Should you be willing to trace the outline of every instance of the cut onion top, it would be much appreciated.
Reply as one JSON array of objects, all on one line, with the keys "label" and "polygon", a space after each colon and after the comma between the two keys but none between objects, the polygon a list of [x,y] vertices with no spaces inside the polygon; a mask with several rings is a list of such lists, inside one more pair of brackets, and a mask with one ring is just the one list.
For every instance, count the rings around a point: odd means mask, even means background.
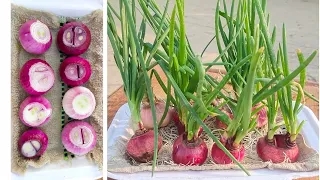
[{"label": "cut onion top", "polygon": [[91,68],[90,64],[87,60],[80,57],[74,56],[72,57],[67,58],[61,63],[60,68],[60,74],[62,81],[64,81],[67,85],[74,86],[78,86],[83,84],[87,82],[89,79],[91,75]]},{"label": "cut onion top", "polygon": [[84,155],[91,151],[95,146],[96,144],[96,133],[92,126],[88,123],[83,121],[76,121],[76,120],[66,124],[62,132],[62,142],[65,148],[70,152],[77,155]]},{"label": "cut onion top", "polygon": [[91,35],[90,31],[87,26],[80,22],[71,22],[66,24],[59,30],[57,38],[57,44],[59,49],[63,52],[68,55],[79,55],[85,52],[88,48],[90,44],[91,40]]},{"label": "cut onion top", "polygon": [[45,61],[40,59],[32,59],[28,61],[23,65],[23,66],[20,73],[20,82],[25,91],[31,95],[40,95],[44,94],[51,89],[54,83],[55,78],[54,76],[54,72],[50,65]]},{"label": "cut onion top", "polygon": [[86,88],[81,86],[77,86],[68,90],[64,96],[63,99],[62,103],[64,110],[68,116],[74,119],[80,119],[78,120],[84,119],[90,116],[93,112],[95,108],[96,103],[95,98],[93,94],[90,90]]},{"label": "cut onion top", "polygon": [[22,134],[18,142],[18,146],[19,150],[24,157],[29,158],[35,158],[40,156],[46,151],[48,143],[48,138],[46,134],[42,131],[38,129],[32,129],[28,130]]},{"label": "cut onion top", "polygon": [[31,96],[29,97],[28,97],[22,102],[20,106],[19,115],[21,122],[27,126],[32,127],[38,127],[43,125],[47,122],[48,122],[52,113],[52,110],[50,102],[45,98],[41,96]]},{"label": "cut onion top", "polygon": [[52,41],[52,36],[48,26],[38,20],[29,20],[20,27],[19,34],[19,39],[22,46],[27,52],[34,54],[41,54],[48,50],[50,48]]}]

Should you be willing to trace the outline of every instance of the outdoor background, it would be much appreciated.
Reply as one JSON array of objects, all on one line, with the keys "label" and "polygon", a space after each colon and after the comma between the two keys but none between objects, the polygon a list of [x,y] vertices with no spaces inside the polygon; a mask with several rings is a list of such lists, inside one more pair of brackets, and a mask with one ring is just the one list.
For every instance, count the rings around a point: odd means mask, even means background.
[{"label": "outdoor background", "polygon": [[[271,16],[271,25],[277,25],[277,41],[281,40],[281,33],[282,23],[286,23],[287,33],[287,42],[290,66],[291,70],[295,68],[299,65],[296,54],[296,49],[300,48],[306,57],[310,55],[315,50],[319,50],[319,4],[318,0],[268,0],[267,9]],[[196,53],[200,54],[205,46],[214,35],[214,13],[217,0],[185,0],[185,15],[186,31],[192,47]],[[112,48],[108,40],[108,71],[107,75],[108,81],[108,96],[118,89],[122,84],[122,80],[120,74],[114,61]],[[308,80],[319,82],[319,55],[312,61],[307,70],[307,76]],[[214,41],[209,47],[203,57],[204,62],[213,60],[217,56],[217,52],[216,42]],[[150,28],[146,35],[146,40],[152,41],[154,37],[152,30]],[[107,0],[117,9],[119,9],[118,0]],[[157,0],[163,10],[166,1],[164,0]],[[138,19],[142,18],[137,11]],[[174,0],[171,0],[171,8]],[[170,13],[172,8],[168,9]]]}]

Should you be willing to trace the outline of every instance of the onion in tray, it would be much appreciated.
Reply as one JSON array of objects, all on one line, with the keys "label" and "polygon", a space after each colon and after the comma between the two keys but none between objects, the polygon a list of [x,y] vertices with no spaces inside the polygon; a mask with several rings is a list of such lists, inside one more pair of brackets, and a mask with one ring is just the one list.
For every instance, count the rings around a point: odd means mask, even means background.
[{"label": "onion in tray", "polygon": [[57,37],[57,44],[59,49],[64,53],[68,55],[79,55],[84,53],[88,48],[90,44],[91,40],[91,35],[90,31],[87,26],[80,22],[72,22],[65,24],[59,31]]},{"label": "onion in tray", "polygon": [[66,92],[63,98],[62,102],[63,108],[66,114],[71,118],[81,120],[86,118],[90,116],[93,112],[95,108],[96,103],[95,98],[93,94],[90,90],[86,88],[81,86],[77,86],[70,89]]},{"label": "onion in tray", "polygon": [[87,60],[77,56],[72,56],[74,57],[69,57],[67,58],[61,63],[60,68],[60,72],[61,80],[65,82],[67,85],[74,86],[78,86],[83,84],[87,82],[89,79],[91,75],[91,68],[90,64]]},{"label": "onion in tray", "polygon": [[21,103],[19,113],[19,117],[22,123],[27,126],[30,127],[38,127],[43,125],[47,122],[48,122],[52,113],[52,110],[50,102],[45,98],[41,96],[31,96],[29,97],[28,97]]},{"label": "onion in tray", "polygon": [[34,54],[42,54],[47,51],[50,47],[52,42],[52,36],[48,26],[38,20],[29,20],[20,27],[19,32],[19,39],[22,46],[27,52]]},{"label": "onion in tray", "polygon": [[67,124],[66,125],[62,131],[62,143],[67,150],[72,153],[79,156],[87,154],[89,152],[95,147],[96,143],[96,133],[92,126],[88,123],[84,121],[80,121],[74,120]]},{"label": "onion in tray", "polygon": [[54,72],[50,65],[45,61],[41,59],[31,59],[24,64],[20,72],[20,81],[21,85],[26,92],[31,95],[40,95],[44,94],[52,88],[54,84],[55,79],[54,74]]},{"label": "onion in tray", "polygon": [[42,131],[38,129],[33,128],[24,132],[21,136],[18,142],[18,148],[21,153],[24,157],[32,159],[40,156],[46,151],[48,144],[48,138],[46,134]]}]

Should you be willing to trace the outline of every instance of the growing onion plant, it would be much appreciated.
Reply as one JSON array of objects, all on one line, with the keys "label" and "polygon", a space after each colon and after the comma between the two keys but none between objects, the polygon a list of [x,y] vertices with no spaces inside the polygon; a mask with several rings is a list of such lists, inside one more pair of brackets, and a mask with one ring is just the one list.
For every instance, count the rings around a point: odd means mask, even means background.
[{"label": "growing onion plant", "polygon": [[[301,63],[299,67],[290,74],[288,70],[286,55],[278,55],[283,58],[282,62],[285,72],[282,71],[277,68],[277,60],[272,57],[274,57],[274,53],[272,45],[275,40],[275,33],[273,33],[271,38],[266,30],[268,18],[265,18],[263,10],[265,7],[265,0],[262,8],[259,1],[242,1],[238,6],[238,16],[235,20],[229,17],[227,13],[224,13],[227,23],[236,24],[241,22],[246,24],[245,27],[240,35],[239,49],[235,51],[236,55],[245,53],[256,52],[258,48],[266,47],[267,51],[262,56],[264,61],[262,62],[260,68],[252,59],[248,65],[250,70],[240,70],[243,74],[249,76],[241,76],[240,71],[237,75],[243,79],[244,87],[240,92],[237,84],[233,84],[233,86],[240,95],[237,99],[237,104],[234,113],[234,119],[227,127],[222,137],[222,141],[226,141],[226,147],[237,156],[236,158],[241,161],[245,152],[241,146],[241,141],[254,127],[256,123],[256,119],[254,119],[250,122],[252,114],[250,112],[252,107],[266,98],[271,109],[269,116],[271,118],[269,122],[274,122],[276,115],[276,109],[278,106],[277,101],[273,104],[271,99],[275,99],[274,90],[278,88],[278,95],[281,109],[285,109],[282,101],[285,100],[289,103],[285,105],[289,110],[292,105],[291,89],[292,79],[297,76],[300,72],[303,72],[307,64],[310,63],[316,52],[315,51],[307,61],[300,61]],[[220,12],[219,1],[216,10],[216,38],[218,45],[219,51],[221,51],[219,41],[219,34],[221,34],[225,42],[226,36],[223,32],[219,16]],[[213,160],[217,163],[231,163],[231,160],[222,156],[219,149],[215,148],[215,144],[212,149],[212,154]],[[251,14],[251,19],[254,23],[254,14],[257,11],[260,18],[261,32],[259,26],[250,26],[251,24],[248,18]],[[278,127],[271,123],[269,123],[269,127],[272,128],[269,132],[270,137]],[[229,60],[222,60],[231,64],[236,56],[229,52]],[[252,66],[256,66],[260,71],[252,74]],[[303,92],[298,89],[298,104]],[[285,90],[287,96],[290,100],[281,98]],[[253,88],[253,84],[255,75],[256,77],[256,88]],[[252,7],[252,11],[246,11],[246,7]],[[295,138],[297,131],[293,130],[295,135],[291,138]],[[255,32],[250,36],[250,30]],[[297,114],[296,110],[294,112],[290,114]],[[259,83],[260,81],[265,82],[269,83]],[[304,81],[303,76],[300,80]],[[246,37],[242,36],[247,33]],[[271,78],[267,78],[269,74]],[[290,124],[294,126],[294,122]],[[285,44],[283,49],[286,49]],[[280,77],[282,73],[284,76]],[[235,80],[234,80],[234,82],[240,82]],[[224,6],[226,6],[224,0]],[[293,120],[295,119],[291,116]]]},{"label": "growing onion plant", "polygon": [[[127,0],[120,0],[119,2],[120,10],[119,14],[108,2],[108,28],[107,30],[109,39],[114,52],[114,58],[121,75],[123,81],[125,93],[131,113],[131,118],[135,127],[133,128],[136,130],[134,135],[128,142],[126,151],[128,155],[138,162],[147,162],[153,159],[153,167],[155,167],[158,151],[162,145],[162,139],[160,135],[158,135],[158,125],[156,119],[156,115],[155,104],[151,86],[151,82],[147,72],[150,68],[147,64],[148,59],[152,59],[152,54],[147,55],[146,50],[143,46],[146,26],[144,21],[141,22],[139,31],[137,32],[136,28],[137,24],[136,19],[136,10],[134,0],[130,6]],[[147,94],[151,108],[154,130],[147,130],[145,129],[141,120],[140,108],[142,100],[145,94]],[[118,20],[120,24],[121,30],[119,35],[115,21]],[[154,50],[158,48],[160,41],[153,44]]]},{"label": "growing onion plant", "polygon": [[[124,87],[133,119],[139,126],[140,130],[143,129],[139,113],[140,106],[145,90],[149,98],[153,116],[154,132],[152,137],[153,145],[153,169],[156,161],[159,141],[154,100],[151,88],[150,77],[147,72],[155,76],[164,91],[167,95],[165,112],[162,119],[168,111],[168,107],[171,102],[177,111],[178,121],[182,130],[180,136],[174,141],[173,159],[177,164],[196,165],[202,165],[207,157],[208,149],[205,143],[198,137],[201,127],[215,143],[211,154],[215,163],[235,163],[249,176],[249,172],[239,163],[244,157],[244,149],[241,142],[246,135],[255,128],[257,122],[253,115],[259,111],[261,106],[252,112],[252,108],[264,100],[272,111],[268,112],[269,124],[275,129],[279,126],[272,124],[275,120],[275,109],[289,107],[290,103],[283,106],[277,102],[272,104],[274,99],[280,99],[279,94],[289,103],[288,89],[294,84],[292,80],[303,71],[312,60],[316,52],[305,60],[300,59],[300,66],[290,73],[285,68],[281,70],[277,65],[281,62],[283,67],[287,67],[285,60],[281,60],[275,58],[273,47],[275,32],[269,37],[267,19],[264,14],[266,1],[262,0],[262,7],[259,0],[249,0],[241,1],[238,5],[237,18],[233,18],[235,5],[232,0],[231,14],[226,13],[227,7],[224,0],[223,3],[225,12],[220,12],[220,0],[217,2],[215,18],[216,42],[220,44],[218,57],[210,63],[202,63],[201,57],[194,53],[186,35],[184,20],[184,0],[176,0],[170,16],[168,12],[169,0],[166,1],[165,10],[161,11],[155,0],[137,0],[143,19],[138,33],[136,29],[135,10],[136,2],[132,1],[130,6],[128,1],[120,0],[120,14],[118,14],[112,6],[108,3],[108,35],[115,54],[115,59],[124,83]],[[203,121],[210,115],[215,117],[218,113],[227,127],[221,137],[216,137]],[[234,115],[232,122],[225,112],[220,111],[220,107],[211,105],[217,98],[222,98],[233,107]],[[208,69],[218,65],[224,65],[227,71],[220,82],[207,73]],[[147,23],[155,33],[155,39],[153,43],[145,42],[144,36]],[[235,97],[229,97],[224,88],[227,83],[231,83],[235,92]],[[153,68],[159,65],[169,81],[165,84],[160,77],[158,72]],[[117,33],[116,26],[112,14],[121,21],[121,37]],[[226,19],[228,31],[224,31],[220,16]],[[140,138],[133,145],[142,145],[147,138]],[[259,16],[259,25],[255,24],[256,11]],[[294,124],[289,119],[287,124],[293,125],[295,134],[299,129],[294,129]],[[298,92],[302,98],[301,86],[296,86]],[[291,111],[295,116],[299,107]],[[220,41],[220,34],[224,44],[224,50]],[[286,118],[294,117],[289,113]],[[170,93],[173,87],[173,94]],[[217,61],[221,59],[222,63]]]},{"label": "growing onion plant", "polygon": [[[296,143],[297,136],[301,130],[303,125],[306,121],[302,120],[299,124],[297,116],[303,105],[299,104],[304,101],[304,89],[306,78],[306,70],[304,67],[300,72],[300,78],[298,82],[292,81],[279,90],[278,90],[276,96],[274,93],[268,101],[269,112],[268,131],[267,136],[260,138],[257,143],[257,152],[260,158],[265,161],[271,161],[275,163],[279,163],[284,161],[287,159],[291,162],[297,161],[299,153],[299,149]],[[287,50],[286,29],[284,23],[282,30],[282,44],[279,43],[279,46],[277,52],[273,50],[274,38],[270,38],[267,31],[267,27],[265,22],[263,22],[265,18],[265,13],[262,9],[258,0],[255,5],[260,19],[262,22],[262,27],[269,56],[270,60],[276,63],[277,67],[274,72],[269,71],[268,76],[271,77],[276,75],[281,77],[283,79],[291,76],[289,69],[289,63]],[[279,126],[276,121],[279,106],[281,111],[282,117],[287,130],[285,135],[275,133]],[[306,60],[300,49],[297,49],[297,55],[300,65],[300,66],[306,62],[311,62],[317,54],[315,50]],[[297,90],[297,97],[295,102],[293,105],[293,99],[292,95],[294,90]]]},{"label": "growing onion plant", "polygon": [[[246,58],[235,66],[229,76],[225,76],[221,83],[214,82],[211,77],[204,73],[205,71],[200,59],[193,52],[185,34],[184,19],[184,6],[182,1],[176,1],[176,6],[172,12],[170,20],[161,17],[158,22],[153,18],[157,16],[162,17],[164,13],[166,16],[168,1],[166,5],[165,12],[163,13],[158,9],[157,4],[153,1],[139,1],[140,5],[142,8],[144,17],[146,18],[156,34],[162,31],[169,26],[170,30],[169,34],[162,43],[162,48],[165,50],[158,49],[155,56],[155,63],[160,65],[160,66],[165,73],[168,79],[168,83],[170,83],[174,89],[174,95],[170,99],[175,106],[179,115],[179,120],[183,125],[185,131],[175,142],[174,149],[178,149],[173,152],[173,160],[177,163],[192,165],[198,165],[204,162],[206,155],[206,147],[202,147],[201,140],[198,139],[200,125],[209,135],[226,153],[229,156],[244,169],[212,133],[210,129],[202,122],[209,114],[214,115],[215,111],[220,111],[210,105],[213,100],[219,94],[225,95],[220,92],[228,81],[231,75],[235,73],[237,69],[250,59]],[[191,161],[185,157],[183,159],[183,154],[191,153],[193,148],[198,148],[202,150],[201,160],[197,162]],[[161,79],[157,78],[160,84],[163,84],[163,88],[166,92],[170,87],[165,87]],[[189,151],[181,148],[180,144],[187,144]],[[148,43],[144,44],[151,49],[152,45]],[[178,11],[178,19],[174,14]],[[155,12],[157,15],[151,15],[151,12]],[[191,156],[191,158],[196,156],[199,157],[199,154]],[[170,93],[166,96],[171,96]]]}]

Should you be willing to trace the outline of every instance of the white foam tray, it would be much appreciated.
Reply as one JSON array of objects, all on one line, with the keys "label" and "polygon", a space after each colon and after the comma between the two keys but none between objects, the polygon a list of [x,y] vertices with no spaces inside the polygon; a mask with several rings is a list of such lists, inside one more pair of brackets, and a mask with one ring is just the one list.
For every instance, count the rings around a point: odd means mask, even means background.
[{"label": "white foam tray", "polygon": [[52,164],[48,164],[41,168],[35,168],[29,167],[27,170],[26,175],[22,176],[12,173],[12,177],[11,175],[12,180],[68,180],[94,180],[98,179],[102,177],[102,172],[99,170],[97,165],[93,163],[88,161],[86,157],[82,156],[83,157],[77,157],[75,158],[70,161],[63,161],[63,160],[57,163]]},{"label": "white foam tray", "polygon": [[[53,164],[48,164],[41,168],[35,168],[29,167],[26,172],[25,176],[20,176],[16,174],[12,173],[12,180],[73,180],[91,180],[98,179],[102,177],[102,171],[99,170],[97,165],[93,163],[88,161],[85,157],[76,157],[70,161],[61,161],[57,163]],[[12,0],[11,3],[18,5],[23,6],[30,9],[46,11],[55,14],[59,16],[78,17],[84,16],[88,14],[97,9],[103,9],[103,0],[39,0]]]},{"label": "white foam tray", "polygon": [[[291,180],[294,178],[304,177],[319,176],[319,171],[305,172],[295,172],[287,170],[271,170],[264,168],[265,169],[250,170],[251,176],[249,177],[244,174],[241,170],[226,170],[196,171],[173,171],[155,172],[153,178],[154,179],[199,179],[203,180],[208,179],[236,179],[244,179],[244,176],[246,179],[273,180]],[[129,125],[130,115],[130,111],[127,103],[122,105],[116,114],[108,130],[107,135],[108,139],[107,152],[108,152],[107,159],[111,159],[115,153],[115,148],[112,148],[116,142],[119,136],[124,136],[128,137],[130,135],[126,132],[126,128],[130,128]],[[305,139],[307,145],[319,152],[319,123],[317,118],[314,114],[308,107],[304,106],[300,113],[298,115],[298,120],[306,120],[301,132]],[[111,178],[118,179],[128,179],[132,180],[135,179],[140,180],[147,179],[151,179],[151,172],[147,171],[129,174],[131,173],[119,173],[107,172],[107,176]]]}]

